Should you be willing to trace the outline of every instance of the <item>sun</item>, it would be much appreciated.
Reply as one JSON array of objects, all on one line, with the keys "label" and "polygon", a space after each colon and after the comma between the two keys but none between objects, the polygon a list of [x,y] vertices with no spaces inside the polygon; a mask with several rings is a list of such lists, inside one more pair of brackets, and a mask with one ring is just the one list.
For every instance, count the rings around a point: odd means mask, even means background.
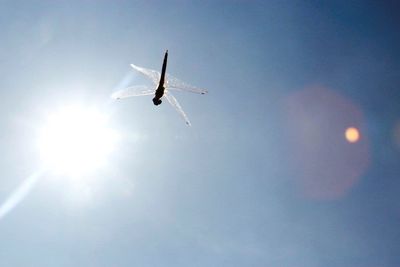
[{"label": "sun", "polygon": [[118,136],[117,132],[108,126],[108,117],[96,109],[77,106],[70,106],[61,108],[49,116],[39,132],[38,145],[41,159],[46,169],[59,174],[78,176],[92,172],[101,167],[106,163],[109,155],[114,149]]}]

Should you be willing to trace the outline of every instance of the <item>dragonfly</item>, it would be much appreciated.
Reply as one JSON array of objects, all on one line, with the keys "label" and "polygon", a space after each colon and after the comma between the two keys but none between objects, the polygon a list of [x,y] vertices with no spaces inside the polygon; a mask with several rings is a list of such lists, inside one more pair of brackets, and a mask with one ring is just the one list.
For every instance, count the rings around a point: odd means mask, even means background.
[{"label": "dragonfly", "polygon": [[191,126],[191,122],[179,103],[176,98],[172,95],[171,91],[180,91],[201,94],[205,94],[209,91],[205,89],[198,88],[182,81],[166,72],[168,56],[168,50],[166,50],[164,57],[161,73],[155,70],[143,68],[133,64],[130,65],[133,69],[150,79],[154,86],[139,85],[137,86],[132,86],[118,91],[112,94],[112,99],[123,99],[137,96],[154,95],[153,104],[157,106],[161,104],[164,96],[180,115],[188,126]]}]

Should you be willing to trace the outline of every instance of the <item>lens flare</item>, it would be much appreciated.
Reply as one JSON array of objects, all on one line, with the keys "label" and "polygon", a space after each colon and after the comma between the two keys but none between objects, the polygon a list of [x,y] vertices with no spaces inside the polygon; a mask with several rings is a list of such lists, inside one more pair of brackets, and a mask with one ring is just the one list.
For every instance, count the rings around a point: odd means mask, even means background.
[{"label": "lens flare", "polygon": [[41,171],[40,171],[33,174],[26,178],[16,190],[7,198],[5,202],[0,205],[0,220],[4,217],[18,205],[27,195],[30,192],[37,181],[41,176],[43,172]]},{"label": "lens flare", "polygon": [[360,137],[360,133],[358,129],[354,127],[348,127],[345,132],[345,136],[348,142],[353,143],[355,143],[359,141]]},{"label": "lens flare", "polygon": [[361,136],[358,126],[364,122],[362,109],[350,99],[334,90],[319,86],[315,86],[294,92],[287,97],[283,103],[285,117],[285,135],[287,139],[286,144],[290,153],[290,168],[293,172],[293,179],[301,194],[308,198],[318,200],[338,199],[349,193],[362,177],[368,167],[370,160],[370,151],[367,136]]}]

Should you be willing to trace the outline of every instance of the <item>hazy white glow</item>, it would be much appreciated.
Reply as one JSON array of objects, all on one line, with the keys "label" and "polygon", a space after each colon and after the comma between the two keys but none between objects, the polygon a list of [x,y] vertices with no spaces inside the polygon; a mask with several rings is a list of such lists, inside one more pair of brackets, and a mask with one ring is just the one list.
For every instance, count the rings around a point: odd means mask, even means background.
[{"label": "hazy white glow", "polygon": [[57,173],[72,175],[77,175],[93,171],[106,163],[107,157],[113,149],[118,136],[116,132],[107,126],[107,116],[94,109],[90,109],[81,107],[66,107],[53,114],[48,118],[47,122],[40,132],[39,139],[39,144],[40,154],[46,168]]}]

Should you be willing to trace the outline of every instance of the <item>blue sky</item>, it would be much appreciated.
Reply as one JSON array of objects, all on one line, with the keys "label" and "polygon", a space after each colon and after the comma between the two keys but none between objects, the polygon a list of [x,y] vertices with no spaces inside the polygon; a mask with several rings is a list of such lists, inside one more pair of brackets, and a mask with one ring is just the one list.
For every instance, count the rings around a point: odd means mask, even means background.
[{"label": "blue sky", "polygon": [[[398,5],[392,1],[154,1],[0,1],[0,73],[1,121],[0,144],[3,154],[0,158],[0,199],[1,203],[30,176],[39,172],[41,164],[35,141],[35,134],[46,116],[61,106],[77,104],[98,109],[110,117],[110,126],[124,136],[105,167],[78,179],[47,173],[43,174],[23,201],[0,220],[0,266],[257,266],[280,267],[399,267],[400,219],[399,190],[400,115],[398,86],[400,81],[399,49],[400,43]],[[209,94],[202,96],[176,92],[176,96],[194,125],[189,128],[167,103],[154,107],[150,97],[133,98],[118,102],[110,101],[110,94],[126,86],[147,82],[129,67],[129,63],[160,70],[165,49],[169,49],[168,72],[185,81],[208,90]],[[343,136],[347,127],[357,127],[362,138],[352,145]]]}]

